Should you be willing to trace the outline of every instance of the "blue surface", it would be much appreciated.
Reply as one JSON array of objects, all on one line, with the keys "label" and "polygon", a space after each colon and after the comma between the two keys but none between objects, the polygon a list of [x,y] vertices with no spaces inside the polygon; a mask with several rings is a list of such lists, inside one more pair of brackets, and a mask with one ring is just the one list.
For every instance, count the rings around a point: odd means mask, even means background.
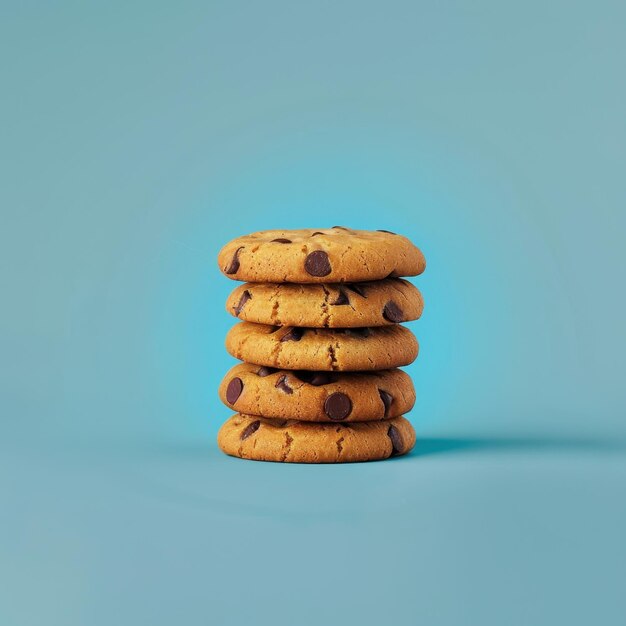
[{"label": "blue surface", "polygon": [[[432,3],[17,3],[0,8],[2,212],[0,277],[2,282],[0,470],[0,625],[43,625],[411,623],[442,625],[623,624],[626,613],[624,312],[625,228],[624,3]],[[383,463],[309,467],[242,462],[220,454],[214,436],[229,412],[217,402],[216,387],[232,361],[222,344],[232,320],[222,305],[233,284],[219,274],[214,260],[221,245],[238,234],[266,228],[337,225],[401,231],[423,248],[428,260],[427,273],[415,280],[427,300],[423,319],[411,325],[421,342],[420,357],[410,370],[419,399],[411,415],[420,440],[413,455]]]}]

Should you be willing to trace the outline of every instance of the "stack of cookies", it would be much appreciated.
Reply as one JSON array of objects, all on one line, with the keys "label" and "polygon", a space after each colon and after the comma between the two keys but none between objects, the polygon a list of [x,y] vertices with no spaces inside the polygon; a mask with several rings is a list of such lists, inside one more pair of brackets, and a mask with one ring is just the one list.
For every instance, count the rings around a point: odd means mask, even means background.
[{"label": "stack of cookies", "polygon": [[220,399],[237,413],[225,422],[218,433],[218,444],[225,453],[245,459],[308,463],[364,461],[382,459],[408,452],[415,444],[415,431],[403,415],[414,406],[415,392],[409,375],[397,368],[412,363],[418,355],[418,343],[412,332],[398,323],[418,319],[424,304],[419,290],[401,277],[418,275],[425,270],[425,257],[407,238],[387,231],[360,231],[337,226],[321,230],[262,231],[232,240],[219,253],[218,263],[226,277],[247,282],[235,288],[227,300],[227,311],[241,320],[227,334],[226,347],[229,353],[242,361],[227,373],[219,388]]}]

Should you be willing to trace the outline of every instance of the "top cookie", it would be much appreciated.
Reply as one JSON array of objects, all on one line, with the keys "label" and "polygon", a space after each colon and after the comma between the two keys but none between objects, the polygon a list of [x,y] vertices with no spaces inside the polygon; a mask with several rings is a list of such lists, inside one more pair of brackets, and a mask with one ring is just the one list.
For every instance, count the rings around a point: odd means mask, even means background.
[{"label": "top cookie", "polygon": [[390,277],[414,276],[423,272],[426,264],[424,254],[405,237],[386,231],[374,231],[354,230],[339,226],[328,229],[270,230],[255,233],[235,239],[224,246],[218,256],[218,263],[223,273],[230,278],[247,282],[302,283],[354,282],[378,280]]}]

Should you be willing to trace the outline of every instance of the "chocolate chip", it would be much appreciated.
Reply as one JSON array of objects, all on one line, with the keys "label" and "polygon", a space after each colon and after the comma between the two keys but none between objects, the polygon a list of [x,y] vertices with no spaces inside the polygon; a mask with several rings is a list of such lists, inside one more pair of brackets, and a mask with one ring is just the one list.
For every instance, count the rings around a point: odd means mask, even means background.
[{"label": "chocolate chip", "polygon": [[240,436],[240,438],[242,441],[246,439],[259,429],[260,425],[260,420],[256,420],[245,427]]},{"label": "chocolate chip", "polygon": [[340,226],[332,226],[332,229],[339,229],[347,231],[351,230],[347,228],[348,227]]},{"label": "chocolate chip", "polygon": [[265,377],[270,375],[276,372],[278,370],[277,369],[264,366],[263,366],[257,371],[257,375],[260,377]]},{"label": "chocolate chip", "polygon": [[364,328],[360,328],[344,329],[340,331],[338,330],[335,332],[342,332],[347,335],[362,338],[368,338],[371,334],[371,330],[365,326]]},{"label": "chocolate chip", "polygon": [[325,234],[319,231],[314,232],[311,236],[312,237],[316,236],[317,235],[323,235]]},{"label": "chocolate chip", "polygon": [[229,383],[226,392],[226,398],[229,404],[234,404],[242,393],[244,385],[241,379],[235,376]]},{"label": "chocolate chip", "polygon": [[339,288],[339,294],[337,298],[334,302],[330,303],[333,305],[350,305],[350,302],[349,298],[347,294],[343,289]]},{"label": "chocolate chip", "polygon": [[393,301],[388,301],[385,305],[383,309],[383,316],[386,320],[391,322],[396,323],[403,321],[403,313],[399,306]]},{"label": "chocolate chip", "polygon": [[314,376],[315,376],[316,372],[312,371],[302,370],[298,370],[296,371],[292,371],[292,375],[293,375],[300,380],[306,383],[310,383]]},{"label": "chocolate chip", "polygon": [[325,251],[320,250],[316,250],[307,255],[305,262],[305,269],[309,275],[320,277],[326,276],[331,273],[332,270],[328,255]]},{"label": "chocolate chip", "polygon": [[233,309],[236,316],[239,316],[243,308],[247,302],[249,300],[253,297],[248,290],[245,290],[242,295],[237,305]]},{"label": "chocolate chip", "polygon": [[334,373],[324,372],[315,372],[313,378],[308,382],[314,386],[321,386],[332,383],[332,382],[336,382],[338,376]]},{"label": "chocolate chip", "polygon": [[346,283],[345,286],[348,289],[354,292],[364,298],[368,298],[363,287],[359,285]]},{"label": "chocolate chip", "polygon": [[303,382],[308,383],[315,374],[315,372],[311,372],[307,370],[293,370],[290,374]]},{"label": "chocolate chip", "polygon": [[288,394],[293,394],[293,389],[286,383],[287,375],[281,375],[275,385],[275,387],[280,389]]},{"label": "chocolate chip", "polygon": [[239,270],[240,264],[238,257],[239,253],[244,247],[240,246],[235,252],[231,261],[230,265],[224,270],[226,274],[235,274]]},{"label": "chocolate chip", "polygon": [[337,377],[335,373],[327,372],[320,372],[300,370],[291,373],[304,382],[316,386],[320,386],[334,382],[335,382]]},{"label": "chocolate chip", "polygon": [[379,394],[384,405],[384,417],[388,417],[388,412],[393,402],[393,396],[389,393],[379,388]]},{"label": "chocolate chip", "polygon": [[305,331],[305,329],[297,327],[294,327],[284,335],[280,340],[281,342],[292,341],[300,341]]},{"label": "chocolate chip", "polygon": [[324,404],[324,408],[325,412],[330,419],[338,421],[342,420],[348,417],[352,410],[352,403],[349,397],[345,394],[341,392],[335,392],[328,396]]},{"label": "chocolate chip", "polygon": [[394,425],[390,425],[388,431],[388,435],[391,440],[392,446],[392,451],[391,455],[403,453],[404,449],[404,445],[402,436],[400,432]]},{"label": "chocolate chip", "polygon": [[288,239],[284,238],[278,238],[270,241],[272,242],[283,243],[283,244],[292,243],[292,241]]},{"label": "chocolate chip", "polygon": [[391,231],[382,229],[378,229],[377,232],[381,232],[389,234],[395,235],[397,234]]}]

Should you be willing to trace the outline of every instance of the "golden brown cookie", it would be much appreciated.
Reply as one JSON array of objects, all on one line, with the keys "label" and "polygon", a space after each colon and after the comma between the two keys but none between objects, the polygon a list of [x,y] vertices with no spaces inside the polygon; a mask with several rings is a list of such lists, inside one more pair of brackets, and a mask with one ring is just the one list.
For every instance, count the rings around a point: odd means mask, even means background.
[{"label": "golden brown cookie", "polygon": [[373,422],[327,424],[275,419],[236,414],[223,423],[218,434],[218,446],[228,455],[254,460],[302,463],[334,463],[378,460],[409,452],[415,444],[415,432],[409,421],[402,417]]},{"label": "golden brown cookie", "polygon": [[336,226],[328,229],[271,230],[258,232],[234,239],[223,247],[218,256],[218,263],[223,273],[231,279],[252,282],[336,283],[378,280],[390,277],[414,276],[423,272],[426,264],[422,252],[406,237],[386,231],[373,231],[355,230]]},{"label": "golden brown cookie", "polygon": [[324,372],[280,370],[246,363],[235,365],[226,375],[219,388],[220,399],[228,406],[242,413],[274,418],[293,419],[306,421],[327,422],[343,421],[348,422],[371,421],[399,416],[411,410],[415,401],[415,391],[410,377],[402,370],[396,369],[373,372]]},{"label": "golden brown cookie", "polygon": [[226,310],[241,320],[265,324],[311,327],[350,328],[354,327],[381,326],[419,319],[423,309],[423,299],[418,289],[408,281],[398,278],[391,278],[386,280],[357,283],[319,284],[266,283],[246,283],[235,288],[227,300]]},{"label": "golden brown cookie", "polygon": [[240,322],[230,329],[226,338],[226,349],[232,356],[249,363],[293,370],[347,371],[374,371],[408,365],[414,361],[418,353],[418,342],[411,331],[400,325],[369,328],[347,329],[315,329],[298,327],[261,325],[249,322]]}]

